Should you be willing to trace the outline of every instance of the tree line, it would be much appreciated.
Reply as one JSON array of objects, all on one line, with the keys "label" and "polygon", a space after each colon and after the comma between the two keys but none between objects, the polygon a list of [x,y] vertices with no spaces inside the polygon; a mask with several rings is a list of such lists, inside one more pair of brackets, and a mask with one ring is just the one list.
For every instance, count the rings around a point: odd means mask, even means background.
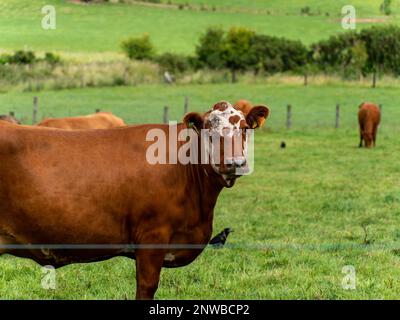
[{"label": "tree line", "polygon": [[177,73],[200,69],[229,70],[231,75],[231,80],[235,82],[240,72],[249,71],[262,75],[268,75],[284,72],[291,72],[305,75],[315,73],[338,74],[348,79],[353,79],[370,74],[391,74],[396,76],[400,74],[400,28],[393,25],[384,25],[364,29],[359,32],[351,31],[335,35],[307,46],[300,41],[273,36],[260,34],[243,27],[233,27],[228,30],[218,27],[210,27],[199,38],[194,55],[188,56],[172,53],[156,54],[148,34],[138,38],[129,38],[122,43],[122,48],[129,58],[141,60],[151,60],[156,62],[164,69],[170,72]]}]

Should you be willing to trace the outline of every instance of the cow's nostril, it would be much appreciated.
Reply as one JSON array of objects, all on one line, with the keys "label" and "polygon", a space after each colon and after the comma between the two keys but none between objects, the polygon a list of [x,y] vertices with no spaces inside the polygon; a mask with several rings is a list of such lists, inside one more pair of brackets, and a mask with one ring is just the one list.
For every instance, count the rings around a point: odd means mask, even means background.
[{"label": "cow's nostril", "polygon": [[246,159],[244,158],[237,158],[235,159],[234,160],[235,166],[237,167],[241,167],[245,165],[246,163]]}]

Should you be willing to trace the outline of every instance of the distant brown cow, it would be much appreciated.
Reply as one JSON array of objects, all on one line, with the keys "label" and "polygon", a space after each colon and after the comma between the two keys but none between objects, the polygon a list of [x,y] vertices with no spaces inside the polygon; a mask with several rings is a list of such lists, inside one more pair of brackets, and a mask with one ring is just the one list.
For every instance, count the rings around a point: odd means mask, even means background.
[{"label": "distant brown cow", "polygon": [[15,118],[15,117],[7,115],[0,115],[0,121],[5,121],[16,124],[21,124],[20,121]]},{"label": "distant brown cow", "polygon": [[37,124],[37,126],[45,127],[49,127],[69,130],[84,129],[110,129],[110,128],[126,126],[123,120],[108,112],[98,112],[98,113],[85,116],[76,117],[60,118],[48,118]]},{"label": "distant brown cow", "polygon": [[360,130],[360,142],[359,147],[362,147],[362,143],[364,139],[365,147],[369,148],[376,145],[376,139],[377,131],[380,121],[381,115],[379,107],[373,103],[369,103],[365,102],[360,105],[358,115]]}]

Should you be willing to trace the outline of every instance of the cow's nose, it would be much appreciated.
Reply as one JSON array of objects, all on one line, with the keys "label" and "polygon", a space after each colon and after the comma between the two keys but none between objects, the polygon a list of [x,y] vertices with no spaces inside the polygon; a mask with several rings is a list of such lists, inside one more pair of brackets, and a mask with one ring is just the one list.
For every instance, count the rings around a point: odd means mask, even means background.
[{"label": "cow's nose", "polygon": [[245,165],[246,163],[246,159],[243,157],[237,157],[239,158],[234,158],[234,163],[236,167],[241,167]]}]

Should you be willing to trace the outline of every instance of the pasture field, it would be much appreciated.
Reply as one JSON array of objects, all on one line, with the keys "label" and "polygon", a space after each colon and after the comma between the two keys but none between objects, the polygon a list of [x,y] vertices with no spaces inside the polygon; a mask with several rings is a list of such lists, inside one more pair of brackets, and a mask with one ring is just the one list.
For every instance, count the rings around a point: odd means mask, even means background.
[{"label": "pasture field", "polygon": [[[243,97],[270,105],[272,114],[265,128],[256,133],[256,152],[255,171],[253,175],[240,178],[232,189],[224,189],[215,210],[214,235],[226,227],[235,228],[224,249],[208,249],[192,264],[184,268],[163,270],[156,299],[334,299],[342,298],[365,299],[399,298],[400,290],[400,170],[398,162],[400,155],[400,130],[397,122],[399,98],[397,88],[391,87],[373,89],[341,86],[289,86],[230,84],[167,87],[159,85],[150,86],[83,89],[39,93],[40,114],[59,116],[89,113],[96,108],[113,111],[129,123],[161,122],[163,105],[170,105],[172,120],[182,117],[184,95],[190,96],[190,110],[206,110],[215,102],[222,99],[233,101]],[[105,262],[67,266],[57,271],[57,290],[43,290],[40,284],[42,276],[40,267],[31,261],[3,255],[0,259],[0,297],[7,299],[133,299],[135,294],[135,262],[126,258],[116,258]],[[383,104],[383,120],[378,137],[378,148],[371,150],[359,149],[356,116],[358,104],[364,100],[376,101]],[[30,120],[33,93],[10,93],[0,95],[0,114],[12,110]],[[347,264],[355,267],[357,279],[355,290],[343,290],[342,285],[342,268]],[[293,129],[288,132],[284,128],[286,103],[293,104]],[[333,130],[335,103],[342,105],[342,128]],[[283,139],[288,146],[285,150],[279,148]]]},{"label": "pasture field", "polygon": [[[246,1],[242,0],[228,1],[194,0],[196,1],[176,0],[172,3],[184,2],[207,5],[209,9],[205,11],[197,10],[179,10],[174,7],[131,4],[105,4],[81,5],[67,2],[63,0],[2,0],[0,4],[0,49],[5,50],[14,50],[26,48],[36,51],[54,51],[77,54],[94,53],[119,53],[121,40],[131,36],[137,36],[146,32],[150,35],[158,52],[193,53],[199,36],[209,25],[220,25],[226,28],[233,26],[244,26],[261,33],[302,40],[306,44],[325,38],[332,34],[345,31],[340,27],[341,7],[349,3],[345,1],[289,0],[280,1],[268,0]],[[372,0],[368,1],[356,0],[352,2],[357,10],[358,18],[383,18],[378,8],[382,0]],[[41,8],[48,4],[54,5],[57,13],[57,30],[44,31],[41,27]],[[397,16],[400,12],[400,5],[395,1],[392,6],[393,15],[384,21],[397,23]],[[309,16],[300,15],[301,8],[308,5],[313,15]],[[370,26],[372,21],[368,23],[359,23],[358,28]],[[216,6],[215,12],[209,8]]]},{"label": "pasture field", "polygon": [[[378,0],[370,0],[368,1],[356,0],[349,2],[345,0],[330,1],[308,0],[283,0],[279,1],[267,0],[254,0],[250,1],[242,0],[192,0],[188,1],[184,0],[162,0],[163,3],[182,4],[188,3],[192,5],[203,6],[210,7],[214,6],[218,9],[228,11],[242,11],[251,13],[258,12],[285,15],[298,15],[301,11],[302,8],[309,7],[311,15],[324,15],[329,12],[329,16],[336,16],[340,15],[341,8],[346,5],[350,4],[354,6],[359,14],[363,16],[367,15],[376,16],[380,14],[379,8],[382,2]],[[400,4],[395,1],[392,5],[393,13],[399,13]]]}]

